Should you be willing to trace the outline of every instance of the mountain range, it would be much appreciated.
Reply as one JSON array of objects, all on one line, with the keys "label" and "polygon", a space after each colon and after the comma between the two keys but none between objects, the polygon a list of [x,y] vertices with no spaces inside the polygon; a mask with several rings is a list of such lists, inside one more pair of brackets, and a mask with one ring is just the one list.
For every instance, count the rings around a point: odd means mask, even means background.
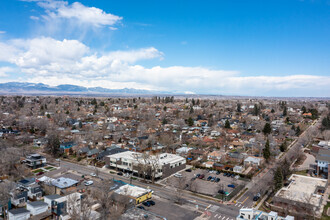
[{"label": "mountain range", "polygon": [[81,86],[66,84],[55,86],[51,86],[41,83],[14,82],[10,82],[6,83],[0,83],[0,94],[41,94],[39,95],[46,94],[87,94],[85,95],[91,94],[95,95],[100,94],[100,95],[105,94],[103,95],[110,94],[171,94],[171,92],[158,91],[154,90],[146,90],[130,88],[116,89],[110,89],[99,87],[91,87],[89,88]]}]

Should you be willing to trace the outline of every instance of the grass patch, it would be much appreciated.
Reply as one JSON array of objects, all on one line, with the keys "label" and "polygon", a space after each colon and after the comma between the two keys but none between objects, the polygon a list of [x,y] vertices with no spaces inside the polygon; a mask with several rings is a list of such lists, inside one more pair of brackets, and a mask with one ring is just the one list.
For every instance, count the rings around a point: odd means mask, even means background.
[{"label": "grass patch", "polygon": [[116,172],[115,171],[111,171],[108,173],[112,174],[116,174]]},{"label": "grass patch", "polygon": [[55,168],[53,167],[49,166],[44,168],[47,170],[50,170]]},{"label": "grass patch", "polygon": [[56,170],[56,168],[53,168],[48,171],[51,171]]},{"label": "grass patch", "polygon": [[330,206],[330,205],[329,201],[324,207],[324,209],[322,215],[321,220],[329,220],[330,218],[330,216],[327,216],[327,211]]},{"label": "grass patch", "polygon": [[294,174],[307,176],[308,172],[308,170],[301,170],[303,171],[298,171],[294,172]]},{"label": "grass patch", "polygon": [[234,200],[236,200],[240,198],[248,189],[249,188],[246,188],[240,192],[236,197]]},{"label": "grass patch", "polygon": [[36,169],[38,170],[34,170],[31,172],[36,173],[43,172],[43,170],[41,169]]}]

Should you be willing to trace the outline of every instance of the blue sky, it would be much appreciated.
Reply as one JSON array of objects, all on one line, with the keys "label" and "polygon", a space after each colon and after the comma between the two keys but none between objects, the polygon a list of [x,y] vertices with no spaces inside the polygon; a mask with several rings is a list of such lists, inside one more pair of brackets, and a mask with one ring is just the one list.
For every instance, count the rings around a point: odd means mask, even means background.
[{"label": "blue sky", "polygon": [[27,82],[42,82],[50,85],[73,84],[89,87],[98,86],[109,88],[132,88],[208,94],[281,96],[330,96],[330,0],[288,0],[232,1],[228,0],[198,1],[157,0],[143,1],[126,0],[116,1],[89,0],[79,1],[27,0],[23,1],[3,1],[0,10],[0,82],[18,81]]}]

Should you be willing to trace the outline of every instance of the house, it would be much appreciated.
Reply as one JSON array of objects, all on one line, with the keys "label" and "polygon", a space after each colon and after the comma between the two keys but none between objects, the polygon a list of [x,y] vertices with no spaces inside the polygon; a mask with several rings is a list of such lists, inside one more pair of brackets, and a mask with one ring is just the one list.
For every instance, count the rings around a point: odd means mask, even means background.
[{"label": "house", "polygon": [[81,200],[82,194],[75,192],[76,193],[68,194],[70,195],[60,197],[51,201],[51,212],[60,219],[70,219],[69,214],[70,213],[72,209],[80,210],[81,208]]},{"label": "house", "polygon": [[183,146],[183,147],[176,149],[176,154],[179,155],[183,156],[188,155],[189,151],[190,151],[194,148],[186,147],[188,146]]},{"label": "house", "polygon": [[219,151],[214,151],[210,153],[208,153],[208,155],[207,159],[214,162],[220,162],[223,154],[223,152]]},{"label": "house", "polygon": [[43,167],[46,163],[46,159],[45,157],[40,155],[41,154],[31,154],[29,155],[28,155],[24,161],[27,166],[32,169],[35,169],[39,167]]},{"label": "house", "polygon": [[37,201],[33,202],[28,202],[26,208],[29,212],[30,210],[31,215],[38,215],[47,211],[48,209],[48,204],[44,202],[40,201]]},{"label": "house", "polygon": [[29,219],[30,215],[30,211],[26,210],[28,209],[23,208],[20,208],[16,209],[12,209],[8,211],[8,219],[11,220],[25,220]]},{"label": "house", "polygon": [[248,156],[250,157],[247,157],[244,161],[244,165],[247,166],[256,166],[258,167],[263,163],[264,159],[260,157]]},{"label": "house", "polygon": [[25,205],[28,199],[28,192],[25,188],[19,187],[18,188],[13,190],[10,192],[11,198],[11,204],[12,204],[17,207]]},{"label": "house", "polygon": [[68,141],[70,142],[64,142],[60,144],[60,149],[65,152],[69,152],[69,149],[75,146],[76,144],[72,141]]},{"label": "house", "polygon": [[90,151],[89,147],[84,147],[80,148],[77,152],[77,154],[80,156],[85,156],[86,155],[88,151]]},{"label": "house", "polygon": [[50,195],[44,196],[44,201],[48,206],[48,208],[51,208],[52,204],[52,201],[54,201],[59,198],[61,197],[63,197],[57,194],[52,194],[54,195]]},{"label": "house", "polygon": [[318,174],[324,173],[327,177],[328,173],[328,167],[330,163],[330,149],[325,149],[321,148],[320,150],[319,148],[318,154],[317,154],[315,159],[317,163],[317,170]]},{"label": "house", "polygon": [[96,149],[92,149],[87,152],[87,156],[90,157],[96,157],[99,152],[99,149],[95,148]]},{"label": "house", "polygon": [[28,197],[33,200],[37,200],[41,198],[43,193],[42,187],[41,186],[37,184],[32,184],[34,185],[31,185],[27,187],[28,191]]}]

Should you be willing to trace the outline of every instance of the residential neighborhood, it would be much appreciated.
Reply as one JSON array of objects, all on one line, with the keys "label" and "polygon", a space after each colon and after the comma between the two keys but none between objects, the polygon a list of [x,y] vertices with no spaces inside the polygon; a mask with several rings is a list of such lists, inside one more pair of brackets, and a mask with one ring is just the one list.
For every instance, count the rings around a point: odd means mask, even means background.
[{"label": "residential neighborhood", "polygon": [[3,219],[77,219],[120,219],[125,219],[129,216],[146,215],[156,219],[176,219],[171,209],[183,214],[183,219],[253,219],[257,216],[276,219],[303,219],[307,217],[324,218],[328,216],[329,178],[330,149],[329,116],[329,103],[325,101],[313,101],[265,99],[222,99],[167,97],[105,98],[88,98],[61,96],[1,96],[1,140],[0,211]]}]

